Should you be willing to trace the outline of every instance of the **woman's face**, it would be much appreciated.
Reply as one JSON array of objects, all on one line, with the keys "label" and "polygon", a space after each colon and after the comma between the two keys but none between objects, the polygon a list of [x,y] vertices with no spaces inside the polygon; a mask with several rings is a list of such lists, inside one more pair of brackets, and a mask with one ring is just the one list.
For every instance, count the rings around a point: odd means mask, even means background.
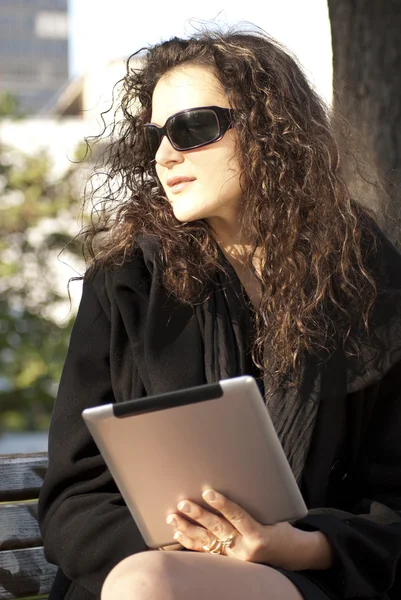
[{"label": "woman's face", "polygon": [[[163,138],[155,157],[157,174],[177,219],[183,222],[206,218],[212,224],[215,219],[236,222],[240,211],[242,196],[240,181],[239,166],[236,147],[236,131],[231,127],[221,140],[200,148],[182,152],[174,149],[167,138]],[[184,109],[212,105],[228,109],[229,105],[224,92],[215,76],[206,68],[195,66],[185,66],[172,71],[161,78],[157,84],[153,94],[151,122],[160,126],[164,125],[168,117]],[[169,186],[168,179],[181,176],[194,179],[180,187]]]}]

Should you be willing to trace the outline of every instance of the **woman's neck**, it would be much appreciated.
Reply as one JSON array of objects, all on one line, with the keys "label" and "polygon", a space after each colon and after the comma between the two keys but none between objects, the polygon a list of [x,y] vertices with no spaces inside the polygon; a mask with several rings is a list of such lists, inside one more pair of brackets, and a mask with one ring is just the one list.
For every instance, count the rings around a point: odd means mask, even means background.
[{"label": "woman's neck", "polygon": [[[248,264],[247,260],[254,247],[250,239],[245,236],[238,230],[231,230],[220,228],[220,231],[213,230],[216,241],[227,259],[235,270],[255,309],[259,307],[262,291],[260,281]],[[260,262],[260,248],[257,248],[253,257],[253,266],[259,276],[261,275]]]},{"label": "woman's neck", "polygon": [[217,219],[210,222],[213,232],[214,237],[219,246],[224,253],[228,260],[233,261],[238,264],[245,265],[248,257],[253,247],[251,236],[247,235],[243,230],[239,221],[235,219],[232,223],[222,219],[218,220]]}]

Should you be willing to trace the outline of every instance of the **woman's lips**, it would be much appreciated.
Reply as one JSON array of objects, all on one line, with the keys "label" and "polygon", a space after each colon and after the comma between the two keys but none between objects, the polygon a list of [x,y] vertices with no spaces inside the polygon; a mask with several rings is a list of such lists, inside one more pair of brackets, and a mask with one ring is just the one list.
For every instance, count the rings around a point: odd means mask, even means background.
[{"label": "woman's lips", "polygon": [[194,181],[196,180],[193,180],[189,181],[183,181],[178,183],[170,187],[172,193],[175,194],[176,194],[182,191],[185,187],[189,185]]}]

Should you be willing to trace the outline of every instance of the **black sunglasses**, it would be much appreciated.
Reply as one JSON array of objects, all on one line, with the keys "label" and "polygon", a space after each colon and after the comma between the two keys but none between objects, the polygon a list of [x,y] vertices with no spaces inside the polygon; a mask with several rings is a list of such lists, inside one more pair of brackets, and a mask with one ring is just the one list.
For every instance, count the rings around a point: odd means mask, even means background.
[{"label": "black sunglasses", "polygon": [[163,127],[160,127],[151,123],[144,126],[145,137],[151,159],[154,159],[163,137],[166,136],[173,147],[179,151],[185,151],[201,147],[220,140],[233,125],[233,120],[234,110],[227,108],[223,108],[215,106],[206,106],[187,109],[174,114],[167,119]]}]

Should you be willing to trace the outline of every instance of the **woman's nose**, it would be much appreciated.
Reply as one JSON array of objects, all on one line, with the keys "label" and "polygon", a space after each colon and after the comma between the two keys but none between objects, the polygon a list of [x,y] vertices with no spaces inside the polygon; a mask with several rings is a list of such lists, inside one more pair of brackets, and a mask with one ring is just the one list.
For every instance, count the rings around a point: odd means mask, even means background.
[{"label": "woman's nose", "polygon": [[181,152],[177,151],[171,144],[167,137],[168,136],[163,136],[161,143],[156,153],[155,157],[156,163],[163,165],[163,166],[172,162],[182,162],[184,157]]}]

